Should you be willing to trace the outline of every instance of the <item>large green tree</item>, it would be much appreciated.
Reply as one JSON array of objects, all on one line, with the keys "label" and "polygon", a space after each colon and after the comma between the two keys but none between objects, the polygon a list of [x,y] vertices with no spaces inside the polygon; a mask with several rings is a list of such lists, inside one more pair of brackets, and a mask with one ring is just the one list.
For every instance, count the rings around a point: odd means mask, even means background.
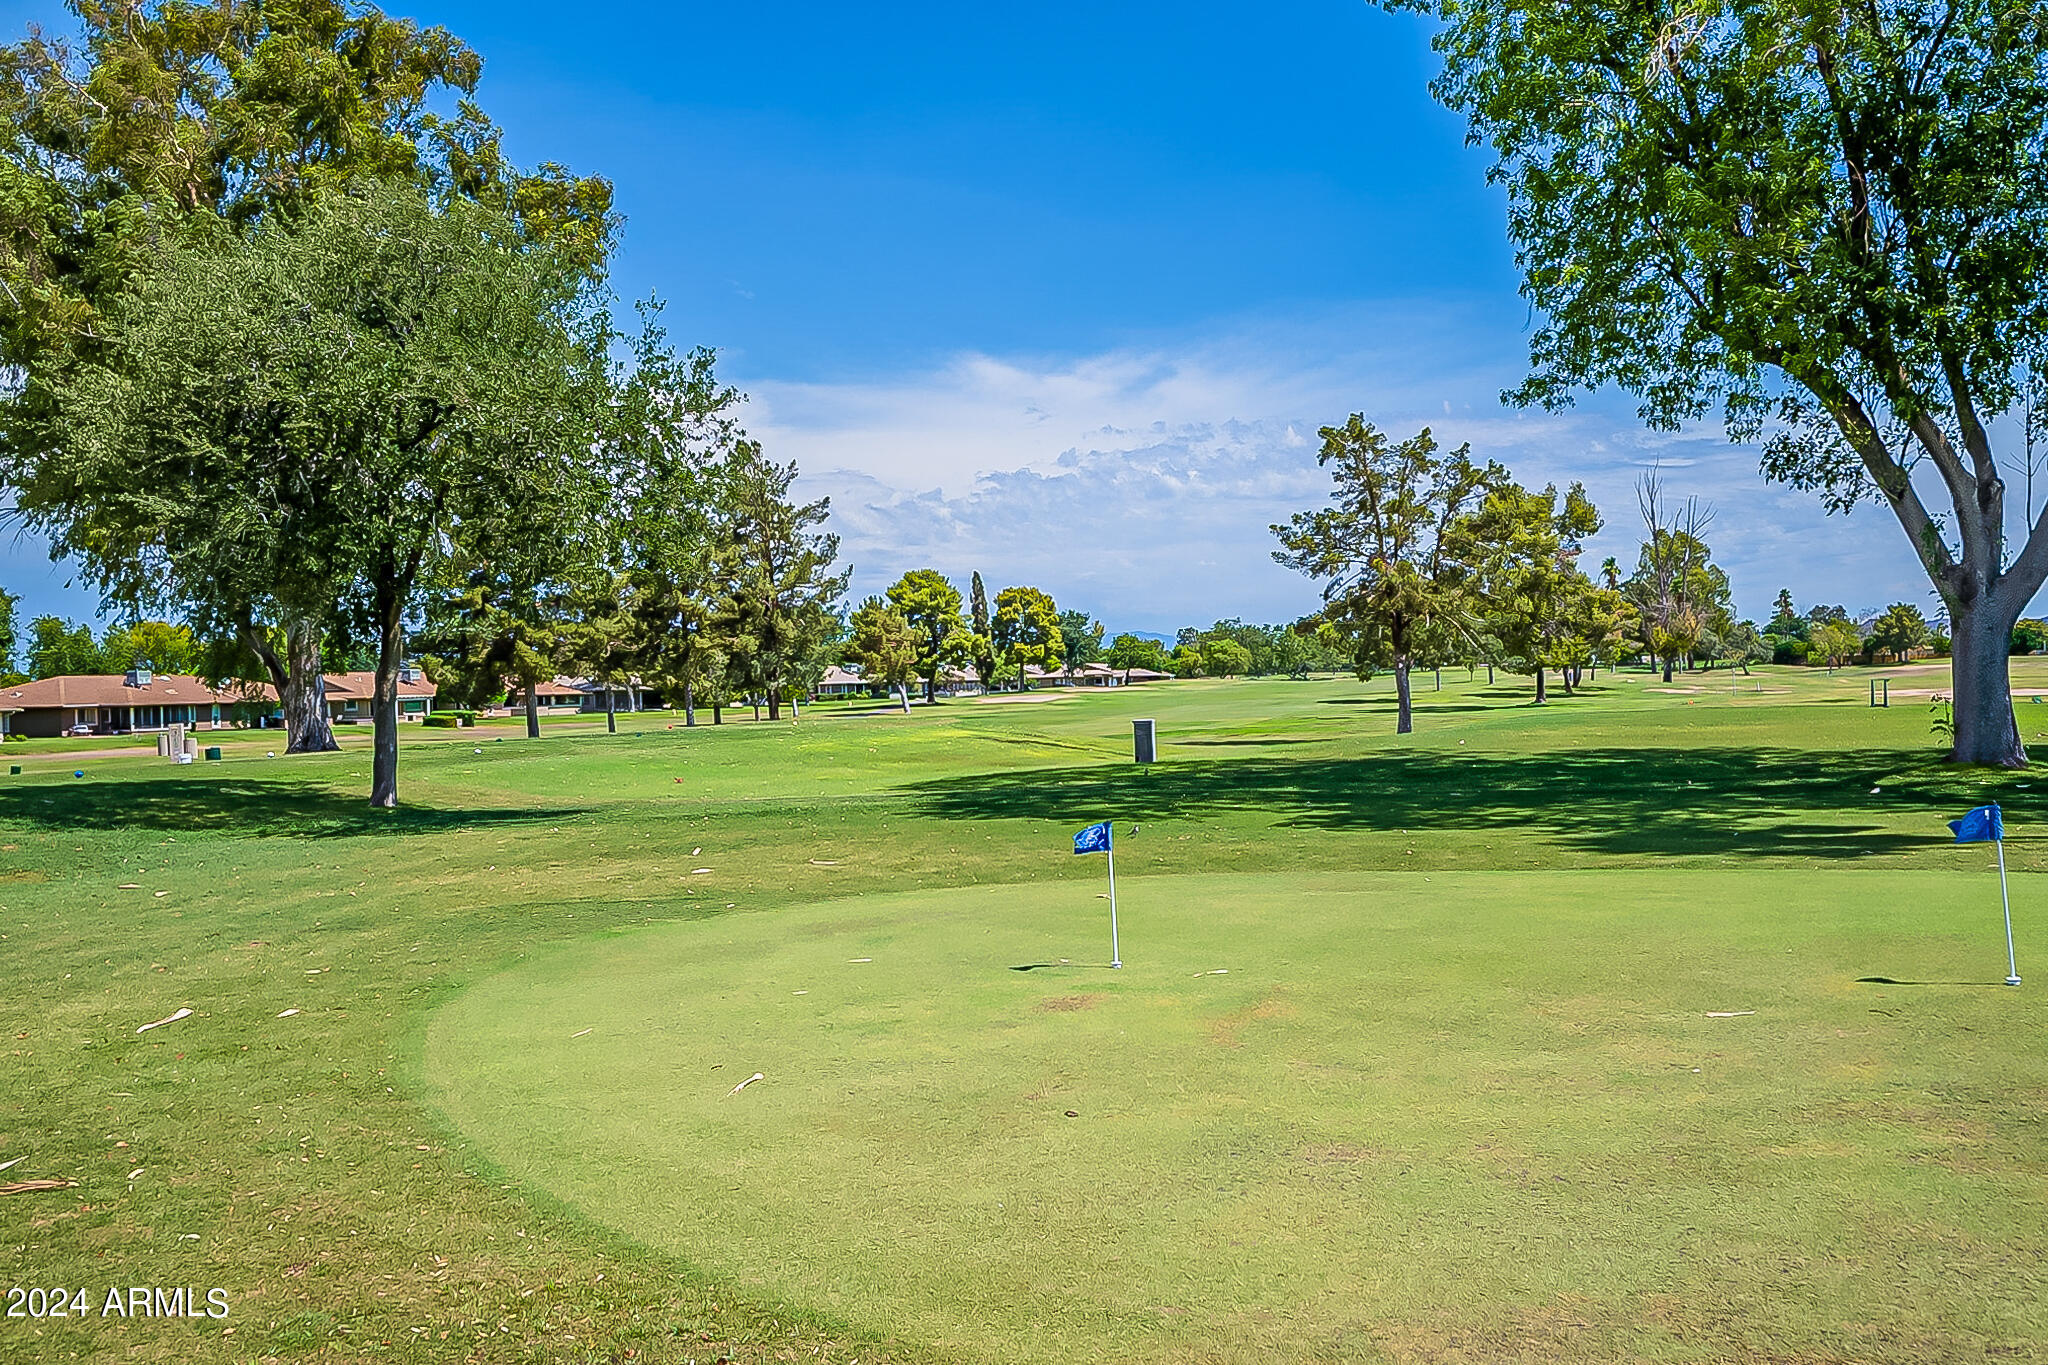
[{"label": "large green tree", "polygon": [[30,624],[27,658],[28,670],[32,677],[39,679],[57,676],[103,673],[107,671],[105,656],[89,624],[68,622],[54,615],[45,615],[34,619]]},{"label": "large green tree", "polygon": [[196,674],[207,665],[207,650],[185,625],[151,620],[140,620],[109,629],[102,640],[101,651],[110,671],[123,671],[140,663],[158,672],[170,674]]},{"label": "large green tree", "polygon": [[[210,641],[233,637],[262,664],[282,697],[289,751],[335,747],[321,691],[325,565],[306,562],[283,572],[259,557],[205,556],[135,535],[137,470],[95,486],[63,478],[75,417],[65,403],[80,367],[117,370],[126,362],[107,311],[122,306],[138,273],[153,269],[167,239],[253,231],[277,216],[293,217],[322,195],[363,179],[394,179],[493,206],[577,267],[594,270],[608,249],[611,188],[601,179],[576,177],[551,164],[525,174],[504,160],[499,132],[472,99],[482,61],[453,35],[346,0],[73,1],[74,33],[40,33],[0,51],[0,291],[0,360],[16,377],[0,396],[0,477],[15,487],[31,524],[50,535],[54,552],[76,554],[112,606],[177,610]],[[197,483],[155,490],[189,502]]]},{"label": "large green tree", "polygon": [[1576,565],[1585,540],[1599,531],[1601,519],[1582,486],[1574,482],[1561,499],[1554,485],[1535,492],[1510,483],[1492,490],[1470,523],[1480,547],[1478,576],[1486,620],[1516,670],[1534,674],[1536,703],[1548,701],[1546,671],[1554,667],[1562,673],[1568,694],[1576,683],[1577,672],[1604,642],[1621,606],[1621,593],[1595,585]]},{"label": "large green tree", "polygon": [[1472,140],[1491,146],[1527,295],[1541,315],[1519,401],[1556,405],[1609,382],[1640,396],[1645,419],[1667,429],[1720,409],[1735,438],[1766,438],[1764,469],[1843,510],[1866,498],[1888,505],[1949,613],[1953,628],[1954,760],[2014,766],[2027,762],[2010,701],[2006,643],[2018,614],[2048,578],[2048,511],[2010,545],[1998,419],[2022,412],[2048,352],[2048,100],[2048,19],[2037,6],[1998,0],[1732,0],[1692,5],[1536,0],[1385,0],[1439,17],[1437,96],[1469,117]]},{"label": "large green tree", "polygon": [[971,577],[971,607],[970,624],[972,636],[971,653],[977,679],[983,688],[992,689],[995,684],[996,659],[993,643],[993,623],[988,601],[981,576],[977,570]]},{"label": "large green tree", "polygon": [[797,466],[769,461],[755,442],[740,442],[718,514],[718,569],[723,597],[716,628],[728,656],[728,675],[754,697],[766,699],[770,721],[779,720],[781,704],[794,685],[820,669],[839,624],[834,612],[845,591],[848,575],[831,571],[838,552],[838,537],[822,529],[830,512],[827,498],[801,504],[790,499]]},{"label": "large green tree", "polygon": [[1360,677],[1375,667],[1391,667],[1396,678],[1397,733],[1413,732],[1409,671],[1430,634],[1455,629],[1468,613],[1474,547],[1463,525],[1488,488],[1504,483],[1506,472],[1498,464],[1475,465],[1465,444],[1446,454],[1428,429],[1396,444],[1357,413],[1341,427],[1323,427],[1319,463],[1330,470],[1336,489],[1331,507],[1296,514],[1288,524],[1270,527],[1285,547],[1272,553],[1275,560],[1323,582],[1324,617],[1351,643]]},{"label": "large green tree", "polygon": [[850,634],[844,650],[847,659],[861,669],[863,680],[897,692],[904,715],[911,712],[907,684],[917,676],[921,642],[919,630],[892,603],[870,596],[854,611],[849,622]]},{"label": "large green tree", "polygon": [[216,232],[191,245],[167,247],[102,316],[107,346],[119,363],[82,366],[57,393],[75,423],[65,463],[48,467],[22,500],[51,531],[114,562],[156,563],[166,569],[162,588],[227,616],[268,593],[375,652],[373,804],[397,804],[397,679],[424,569],[451,544],[514,527],[535,538],[586,525],[611,480],[593,451],[611,393],[610,332],[581,272],[490,208],[457,198],[436,203],[413,185],[369,184],[321,198],[246,235]]},{"label": "large green tree", "polygon": [[1913,650],[1927,646],[1932,636],[1929,627],[1920,609],[1911,603],[1894,603],[1873,624],[1869,639],[1875,650],[1890,651],[1899,662],[1905,662]]},{"label": "large green tree", "polygon": [[1062,655],[1064,666],[1069,671],[1077,667],[1100,660],[1103,656],[1103,638],[1106,630],[1100,621],[1093,621],[1085,611],[1076,609],[1061,612],[1058,619],[1062,643]]},{"label": "large green tree", "polygon": [[887,592],[887,600],[913,628],[917,639],[916,673],[923,679],[926,702],[935,701],[937,680],[943,669],[968,662],[973,655],[973,640],[961,611],[961,595],[944,576],[932,568],[907,571]]},{"label": "large green tree", "polygon": [[1166,647],[1160,641],[1131,634],[1120,634],[1112,640],[1105,656],[1105,663],[1124,672],[1124,683],[1129,683],[1129,672],[1134,669],[1144,669],[1161,672],[1167,671],[1169,661]]},{"label": "large green tree", "polygon": [[709,688],[716,720],[721,714],[729,652],[717,626],[723,614],[719,570],[719,508],[746,455],[732,414],[740,395],[715,379],[715,355],[704,347],[680,354],[668,341],[655,307],[647,304],[632,370],[614,406],[612,434],[623,476],[615,488],[616,557],[626,579],[630,666],[682,704],[686,726],[695,726],[698,692]]},{"label": "large green tree", "polygon": [[992,629],[994,646],[1002,659],[1017,669],[1020,689],[1028,686],[1027,666],[1049,670],[1061,661],[1063,648],[1058,609],[1050,595],[1035,587],[1021,586],[1002,589],[997,596]]}]

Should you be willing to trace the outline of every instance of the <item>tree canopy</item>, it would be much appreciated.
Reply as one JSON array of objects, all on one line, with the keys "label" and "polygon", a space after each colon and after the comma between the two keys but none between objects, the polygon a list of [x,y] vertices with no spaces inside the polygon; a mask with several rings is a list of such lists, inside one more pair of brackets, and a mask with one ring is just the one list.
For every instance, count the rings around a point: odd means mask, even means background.
[{"label": "tree canopy", "polygon": [[1323,582],[1324,617],[1352,643],[1361,677],[1377,666],[1392,666],[1396,681],[1398,734],[1413,731],[1409,671],[1432,632],[1456,630],[1466,612],[1473,548],[1462,526],[1487,489],[1505,483],[1505,472],[1498,464],[1475,465],[1468,444],[1443,453],[1428,427],[1403,442],[1392,442],[1360,414],[1353,414],[1342,427],[1323,427],[1318,463],[1331,470],[1335,488],[1332,506],[1295,515],[1288,524],[1270,527],[1284,547],[1273,552],[1274,560]]},{"label": "tree canopy", "polygon": [[1720,410],[1733,437],[1766,440],[1765,473],[1816,492],[1832,510],[1872,497],[1888,505],[1949,611],[1955,631],[1955,759],[2015,765],[2025,762],[2010,703],[2004,642],[2019,612],[2048,578],[2048,511],[2010,551],[1994,419],[2021,409],[2048,356],[2048,128],[2048,14],[1992,0],[1891,0],[1853,7],[1813,0],[1745,0],[1686,8],[1556,0],[1383,0],[1439,18],[1437,96],[1468,116],[1471,138],[1492,148],[1526,293],[1540,315],[1518,401],[1562,405],[1577,391],[1611,383],[1639,396],[1643,418],[1667,429]]},{"label": "tree canopy", "polygon": [[1059,627],[1059,614],[1053,599],[1041,590],[1031,587],[1010,587],[998,592],[992,628],[994,648],[1002,659],[1017,669],[1020,688],[1026,685],[1025,669],[1031,665],[1050,670],[1062,659],[1063,639]]},{"label": "tree canopy", "polygon": [[887,592],[888,601],[914,629],[917,642],[916,672],[924,682],[926,702],[935,701],[937,677],[945,668],[969,662],[973,652],[973,640],[961,611],[961,595],[941,573],[931,569],[919,569],[907,572]]},{"label": "tree canopy", "polygon": [[421,569],[456,538],[514,532],[538,550],[585,526],[607,483],[590,454],[610,394],[609,333],[576,271],[529,241],[496,211],[460,199],[437,205],[413,186],[385,184],[325,196],[246,235],[214,231],[164,249],[107,310],[102,323],[113,364],[80,366],[53,390],[74,428],[66,456],[16,470],[22,512],[62,550],[79,553],[114,598],[158,602],[262,644],[257,622],[280,617],[364,641],[378,651],[378,716],[389,702],[392,730],[379,723],[372,801],[396,802],[395,678]]},{"label": "tree canopy", "polygon": [[880,598],[868,597],[856,608],[849,620],[849,635],[845,648],[846,659],[860,668],[864,680],[897,691],[905,715],[910,713],[907,685],[917,674],[920,641],[918,631],[898,608]]}]

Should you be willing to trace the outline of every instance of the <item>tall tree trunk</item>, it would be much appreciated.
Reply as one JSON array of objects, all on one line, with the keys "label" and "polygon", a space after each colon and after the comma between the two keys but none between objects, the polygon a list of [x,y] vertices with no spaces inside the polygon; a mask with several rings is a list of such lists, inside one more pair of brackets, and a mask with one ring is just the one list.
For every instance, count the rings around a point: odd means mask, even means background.
[{"label": "tall tree trunk", "polygon": [[1495,681],[1494,665],[1490,662],[1486,665],[1488,673],[1488,679],[1490,687]]},{"label": "tall tree trunk", "polygon": [[398,726],[398,679],[403,657],[403,631],[399,612],[394,609],[383,614],[380,644],[376,669],[372,707],[374,745],[371,802],[373,807],[395,808],[397,803]]},{"label": "tall tree trunk", "polygon": [[1537,704],[1547,703],[1546,674],[1546,668],[1540,664],[1536,668],[1535,679],[1536,684],[1535,699]]},{"label": "tall tree trunk", "polygon": [[287,733],[286,753],[332,751],[339,748],[327,714],[319,628],[306,618],[289,621],[285,629],[286,647],[282,658],[275,652],[265,631],[252,625],[243,627],[243,638],[264,665],[278,695]]},{"label": "tall tree trunk", "polygon": [[771,687],[768,693],[768,718],[771,723],[780,721],[780,704],[779,689]]},{"label": "tall tree trunk", "polygon": [[612,684],[607,681],[605,685],[607,734],[616,734],[616,699]]},{"label": "tall tree trunk", "polygon": [[723,698],[715,689],[712,700],[713,722],[714,726],[722,725]]},{"label": "tall tree trunk", "polygon": [[524,707],[528,739],[537,739],[541,735],[538,714],[537,679],[529,676],[522,676],[521,681],[524,694]]},{"label": "tall tree trunk", "polygon": [[1667,655],[1662,662],[1662,679],[1665,684],[1671,683],[1673,679],[1673,658]]},{"label": "tall tree trunk", "polygon": [[897,689],[901,703],[902,713],[907,716],[911,711],[907,687],[904,683],[899,683]]},{"label": "tall tree trunk", "polygon": [[924,679],[925,701],[929,704],[935,703],[935,688],[936,670],[934,673]]},{"label": "tall tree trunk", "polygon": [[1997,603],[1984,601],[1952,610],[1952,674],[1954,742],[1949,761],[2015,768],[2027,765],[2027,756],[2018,731],[2011,701],[2009,669],[2010,637],[2019,609],[2001,610]]},{"label": "tall tree trunk", "polygon": [[1397,734],[1413,733],[1411,699],[1410,660],[1405,654],[1397,654],[1394,659],[1394,668],[1397,696]]},{"label": "tall tree trunk", "polygon": [[696,723],[695,718],[695,706],[693,684],[691,680],[686,678],[683,683],[683,698],[686,727],[694,727]]},{"label": "tall tree trunk", "polygon": [[1441,691],[1441,666],[1434,669],[1434,691]]}]

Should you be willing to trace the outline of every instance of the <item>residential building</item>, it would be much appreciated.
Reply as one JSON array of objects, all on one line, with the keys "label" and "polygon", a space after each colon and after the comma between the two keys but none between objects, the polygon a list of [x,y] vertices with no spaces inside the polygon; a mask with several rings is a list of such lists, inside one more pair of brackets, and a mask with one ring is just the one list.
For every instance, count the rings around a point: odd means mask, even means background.
[{"label": "residential building", "polygon": [[[0,708],[12,709],[8,730],[33,737],[97,734],[102,735],[158,731],[175,724],[195,729],[216,729],[245,723],[254,709],[247,703],[274,705],[274,692],[268,687],[216,689],[203,680],[189,675],[160,674],[137,668],[125,674],[55,676],[0,689]],[[236,705],[243,704],[243,720],[237,719]]]}]

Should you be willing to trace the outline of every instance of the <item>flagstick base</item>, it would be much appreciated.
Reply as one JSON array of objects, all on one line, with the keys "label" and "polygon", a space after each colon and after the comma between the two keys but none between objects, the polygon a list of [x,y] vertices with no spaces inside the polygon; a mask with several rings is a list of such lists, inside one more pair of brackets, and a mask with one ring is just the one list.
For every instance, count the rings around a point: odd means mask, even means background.
[{"label": "flagstick base", "polygon": [[[1113,969],[1121,969],[1123,965],[1120,961],[1114,961],[1109,965]],[[2008,984],[2019,984],[2016,978],[2009,981]]]},{"label": "flagstick base", "polygon": [[2017,975],[2007,976],[2004,984],[2016,987],[2022,984],[2022,978]]}]

